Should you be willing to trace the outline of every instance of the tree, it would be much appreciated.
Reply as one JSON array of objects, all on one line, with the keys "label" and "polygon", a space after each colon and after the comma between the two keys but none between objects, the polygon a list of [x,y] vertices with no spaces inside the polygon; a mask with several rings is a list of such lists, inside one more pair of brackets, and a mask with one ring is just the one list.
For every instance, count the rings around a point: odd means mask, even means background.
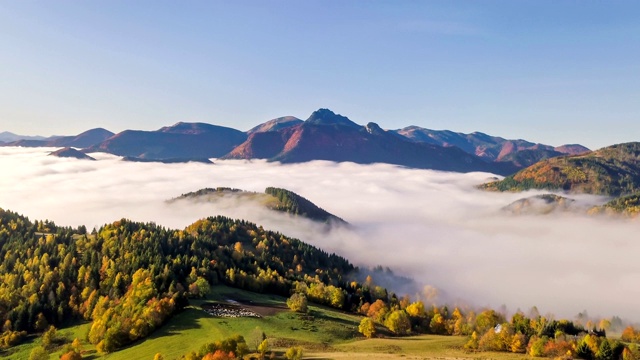
[{"label": "tree", "polygon": [[37,316],[35,326],[36,330],[43,331],[48,328],[48,324],[49,325],[46,319],[42,313],[39,313]]},{"label": "tree", "polygon": [[409,318],[407,314],[404,310],[394,310],[389,316],[384,323],[387,328],[394,333],[398,335],[404,335],[410,332],[411,328],[411,324]]},{"label": "tree", "polygon": [[260,343],[260,344],[257,349],[261,356],[261,358],[264,358],[266,354],[266,353],[270,351],[270,347],[267,338]]},{"label": "tree", "polygon": [[57,331],[55,327],[54,326],[50,326],[45,332],[42,337],[42,342],[44,349],[48,349],[54,346],[54,345],[57,340],[57,334],[56,336]]},{"label": "tree", "polygon": [[374,302],[374,303],[370,305],[368,310],[367,312],[367,316],[372,318],[375,322],[381,323],[383,320],[385,315],[388,313],[389,309],[385,302],[379,299]]},{"label": "tree", "polygon": [[596,354],[596,359],[601,360],[613,360],[613,351],[611,345],[607,339],[603,339],[603,340]]},{"label": "tree", "polygon": [[471,335],[469,341],[464,345],[464,349],[470,351],[474,351],[478,350],[479,346],[479,342],[478,337],[476,332],[474,331]]},{"label": "tree", "polygon": [[286,351],[285,356],[288,360],[301,360],[303,355],[303,351],[301,347],[299,347],[293,346],[295,347],[291,347]]},{"label": "tree", "polygon": [[493,310],[486,310],[476,316],[476,329],[481,333],[485,332],[491,328],[494,328],[498,324],[502,323],[504,319],[498,314]]},{"label": "tree", "polygon": [[526,346],[527,344],[525,335],[521,333],[516,333],[513,337],[511,341],[510,347],[510,351],[514,353],[525,353],[526,351]]},{"label": "tree", "polygon": [[548,340],[546,337],[533,337],[530,341],[529,355],[533,356],[534,357],[540,357],[545,356],[544,349],[545,345]]},{"label": "tree", "polygon": [[253,348],[257,351],[260,344],[267,338],[265,333],[264,332],[260,327],[256,327],[250,334],[248,338],[249,344],[253,346]]},{"label": "tree", "polygon": [[197,277],[196,281],[189,285],[189,292],[192,297],[200,298],[204,298],[209,292],[210,290],[210,286],[209,282],[205,279],[201,277]]},{"label": "tree", "polygon": [[413,303],[412,303],[406,307],[406,311],[409,316],[416,318],[420,318],[425,317],[425,310],[424,305],[421,301],[417,301]]},{"label": "tree", "polygon": [[446,330],[445,323],[445,321],[442,315],[438,313],[436,313],[433,317],[430,322],[429,327],[432,333],[437,334],[445,334]]},{"label": "tree", "polygon": [[60,357],[60,360],[82,360],[82,355],[75,351],[70,351],[68,352],[67,352]]},{"label": "tree", "polygon": [[81,352],[82,348],[82,345],[79,339],[77,338],[75,338],[72,343],[71,345],[74,351],[75,350],[77,352]]},{"label": "tree", "polygon": [[594,354],[593,352],[587,343],[583,339],[578,345],[576,349],[576,354],[579,358],[587,360],[591,360],[594,359]]},{"label": "tree", "polygon": [[621,335],[621,339],[624,341],[629,342],[637,342],[639,337],[638,334],[635,329],[631,326],[627,326],[623,331]]},{"label": "tree", "polygon": [[47,360],[50,358],[48,353],[47,352],[43,347],[39,346],[40,347],[35,347],[31,352],[29,356],[29,360]]},{"label": "tree", "polygon": [[303,312],[303,313],[308,311],[307,302],[307,297],[303,294],[298,293],[294,293],[287,301],[287,305],[292,311],[299,312]]},{"label": "tree", "polygon": [[364,317],[361,321],[357,330],[361,333],[367,338],[372,338],[375,334],[376,333],[375,324],[372,319],[368,317]]}]

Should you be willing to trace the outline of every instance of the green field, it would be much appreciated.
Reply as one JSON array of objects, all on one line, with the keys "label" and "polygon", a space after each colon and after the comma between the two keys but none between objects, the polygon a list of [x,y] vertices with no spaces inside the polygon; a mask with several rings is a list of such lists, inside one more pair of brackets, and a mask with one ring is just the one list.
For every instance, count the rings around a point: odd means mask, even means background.
[{"label": "green field", "polygon": [[[460,350],[467,338],[429,335],[403,338],[381,338],[366,340],[356,331],[361,317],[318,306],[311,306],[308,316],[291,312],[284,307],[285,299],[281,297],[258,294],[217,285],[206,300],[192,301],[191,305],[146,339],[114,353],[103,355],[96,352],[94,347],[84,340],[91,324],[83,324],[58,331],[70,341],[77,337],[84,342],[84,359],[134,360],[151,359],[159,352],[167,359],[177,359],[191,351],[198,351],[204,344],[239,334],[245,337],[251,350],[255,350],[257,336],[261,330],[267,335],[273,350],[280,354],[290,346],[297,345],[304,347],[305,359],[395,359],[522,359],[527,357],[522,355],[491,353],[468,354]],[[269,313],[261,318],[216,318],[203,311],[201,306],[208,302],[224,302],[229,300],[261,305],[260,309]],[[31,350],[41,342],[38,338],[12,349],[13,353],[5,357],[11,360],[28,359]],[[61,350],[51,355],[52,360],[59,358]]]}]

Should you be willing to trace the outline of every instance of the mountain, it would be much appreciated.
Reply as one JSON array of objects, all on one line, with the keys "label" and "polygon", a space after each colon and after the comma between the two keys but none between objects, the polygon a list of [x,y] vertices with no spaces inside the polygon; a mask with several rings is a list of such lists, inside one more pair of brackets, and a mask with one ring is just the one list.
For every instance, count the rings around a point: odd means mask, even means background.
[{"label": "mountain", "polygon": [[489,162],[501,162],[512,163],[515,169],[526,167],[546,158],[558,156],[565,154],[574,155],[590,151],[585,146],[575,144],[563,145],[555,148],[548,145],[533,143],[522,139],[510,140],[477,132],[467,134],[443,130],[433,130],[415,126],[409,126],[394,132],[414,142],[422,142],[446,147],[455,146],[470,154],[475,155]]},{"label": "mountain", "polygon": [[[374,163],[386,163],[417,168],[459,172],[484,171],[504,175],[512,174],[539,161],[567,154],[572,155],[581,154],[589,150],[581,145],[571,144],[554,147],[520,139],[510,140],[477,132],[467,134],[444,130],[434,130],[413,126],[397,130],[382,130],[375,122],[363,126],[328,109],[318,109],[305,122],[291,115],[270,120],[244,132],[231,128],[202,123],[188,123],[182,122],[153,131],[126,130],[116,135],[104,129],[93,129],[79,135],[48,138],[34,138],[22,137],[18,140],[4,144],[0,136],[0,145],[35,147],[42,146],[83,148],[84,153],[105,152],[124,157],[129,161],[141,161],[145,160],[169,162],[201,161],[211,158],[238,159],[264,159],[286,163],[294,163],[321,160],[367,164]],[[3,132],[5,138],[15,140],[17,135]]]},{"label": "mountain", "polygon": [[230,159],[241,159],[260,158],[287,163],[305,162],[314,160],[347,161],[366,164],[371,163],[387,163],[411,167],[463,172],[482,171],[505,173],[504,169],[499,169],[475,156],[468,154],[456,147],[443,147],[426,143],[421,143],[409,141],[392,132],[383,130],[376,123],[370,123],[365,126],[359,125],[345,117],[326,109],[318,109],[303,123],[273,131],[253,134],[242,144],[224,157]]},{"label": "mountain", "polygon": [[82,148],[86,148],[104,141],[109,138],[116,134],[103,128],[96,128],[84,132],[78,135],[74,136],[70,136],[60,137],[48,143],[47,146],[60,146]]},{"label": "mountain", "polygon": [[505,163],[509,163],[513,164],[515,168],[521,169],[532,165],[542,160],[546,159],[561,156],[566,154],[545,148],[540,147],[538,148],[534,148],[511,152],[499,158],[498,162]]},{"label": "mountain", "polygon": [[265,132],[274,131],[297,125],[304,121],[292,116],[285,116],[287,117],[282,117],[271,120],[257,126],[246,132],[249,136],[255,133],[261,133]]},{"label": "mountain", "polygon": [[568,145],[564,145],[554,148],[555,151],[563,153],[569,155],[579,155],[584,154],[591,151],[591,150],[581,145],[577,144],[566,144]]},{"label": "mountain", "polygon": [[144,131],[126,130],[96,145],[87,148],[84,152],[107,152],[115,155],[157,160],[168,159],[197,159],[219,157],[228,153],[235,147],[247,139],[246,133],[230,128],[201,123],[185,123],[181,122],[169,127],[164,127],[156,131]]},{"label": "mountain", "polygon": [[0,142],[7,143],[9,143],[21,140],[43,140],[47,139],[46,137],[38,136],[27,136],[19,135],[9,132],[5,131],[0,133]]},{"label": "mountain", "polygon": [[584,154],[558,157],[544,160],[518,172],[502,180],[482,185],[481,188],[499,191],[522,191],[532,189],[564,190],[570,192],[617,196],[633,193],[640,190],[640,142],[635,142],[615,145]]},{"label": "mountain", "polygon": [[233,200],[233,207],[239,204],[249,204],[266,207],[271,210],[288,213],[292,215],[305,217],[312,220],[330,224],[330,223],[347,224],[344,220],[334,215],[319,207],[307,199],[291,191],[285,189],[270,187],[266,188],[264,193],[253,192],[237,189],[225,187],[220,187],[216,188],[207,188],[181,195],[180,197],[169,200],[169,203],[186,200],[201,203],[201,202],[220,203],[226,200]]},{"label": "mountain", "polygon": [[50,153],[49,155],[64,158],[72,158],[90,160],[95,160],[95,159],[73,148],[67,147],[58,150]]},{"label": "mountain", "polygon": [[115,134],[102,128],[96,128],[84,132],[78,135],[72,136],[61,136],[44,139],[22,139],[6,144],[8,146],[39,147],[68,147],[85,148],[99,143],[114,135]]}]

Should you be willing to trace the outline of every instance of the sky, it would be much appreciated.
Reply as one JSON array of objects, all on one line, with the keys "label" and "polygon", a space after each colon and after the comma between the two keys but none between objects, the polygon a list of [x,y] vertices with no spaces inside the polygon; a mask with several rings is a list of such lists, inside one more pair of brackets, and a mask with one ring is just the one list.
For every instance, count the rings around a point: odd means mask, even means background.
[{"label": "sky", "polygon": [[127,129],[152,130],[181,121],[205,122],[246,130],[269,119],[289,115],[305,119],[317,108],[329,108],[361,124],[374,121],[384,128],[395,129],[411,125],[464,132],[479,131],[508,138],[520,138],[552,145],[579,143],[592,148],[640,139],[640,4],[634,1],[400,1],[132,1],[26,1],[0,1],[0,130],[26,135],[71,135],[99,126],[117,132]]},{"label": "sky", "polygon": [[[414,300],[423,295],[424,286],[437,290],[438,296],[427,298],[440,304],[504,307],[511,313],[537,306],[542,314],[552,313],[557,318],[571,318],[585,310],[594,317],[620,316],[639,323],[638,305],[640,273],[638,231],[639,221],[585,215],[587,207],[605,202],[606,198],[584,195],[572,196],[579,205],[574,211],[537,215],[514,215],[501,209],[518,199],[539,193],[501,193],[480,191],[475,186],[486,181],[491,174],[483,173],[464,174],[405,168],[386,164],[365,165],[322,161],[284,165],[264,161],[216,160],[215,165],[197,163],[175,164],[124,162],[120,157],[102,153],[91,154],[97,161],[81,160],[48,156],[52,148],[0,147],[0,168],[5,169],[0,180],[0,206],[27,216],[33,221],[48,219],[65,226],[85,225],[89,229],[124,218],[145,222],[153,222],[172,229],[182,229],[201,218],[218,215],[244,219],[343,256],[362,268],[380,265],[389,267],[398,275],[412,277],[416,285],[409,294]],[[348,221],[350,226],[333,228],[328,233],[324,225],[266,209],[253,203],[223,202],[211,203],[165,202],[184,193],[219,186],[262,192],[269,186],[282,187],[296,192],[328,211]],[[374,282],[381,280],[374,274]]]}]

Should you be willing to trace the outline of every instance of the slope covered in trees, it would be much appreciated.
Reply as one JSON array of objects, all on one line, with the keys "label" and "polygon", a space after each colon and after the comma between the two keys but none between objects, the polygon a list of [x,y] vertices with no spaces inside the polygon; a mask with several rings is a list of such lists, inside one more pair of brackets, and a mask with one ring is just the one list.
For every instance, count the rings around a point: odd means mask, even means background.
[{"label": "slope covered in trees", "polygon": [[592,208],[589,212],[591,214],[606,214],[621,215],[631,217],[636,217],[640,212],[640,194],[633,194],[631,195],[623,196],[612,200],[603,205]]},{"label": "slope covered in trees", "polygon": [[370,298],[359,286],[347,285],[347,274],[356,269],[345,259],[247,222],[220,217],[202,219],[182,230],[170,230],[152,223],[142,224],[124,219],[104,226],[93,234],[87,234],[84,228],[57,227],[51,222],[32,221],[13,212],[0,210],[0,255],[3,261],[0,267],[0,321],[6,331],[40,332],[50,325],[62,325],[74,320],[93,320],[88,339],[102,351],[109,352],[149,334],[185,305],[188,297],[199,297],[211,285],[222,283],[245,289],[288,296],[295,285],[304,284],[315,290],[321,283],[323,290],[316,293],[315,301],[339,308],[349,309]]},{"label": "slope covered in trees", "polygon": [[581,155],[557,157],[541,161],[502,180],[482,185],[483,189],[499,191],[522,191],[532,189],[564,190],[570,192],[617,196],[634,193],[640,189],[640,142],[631,142],[612,146]]}]

